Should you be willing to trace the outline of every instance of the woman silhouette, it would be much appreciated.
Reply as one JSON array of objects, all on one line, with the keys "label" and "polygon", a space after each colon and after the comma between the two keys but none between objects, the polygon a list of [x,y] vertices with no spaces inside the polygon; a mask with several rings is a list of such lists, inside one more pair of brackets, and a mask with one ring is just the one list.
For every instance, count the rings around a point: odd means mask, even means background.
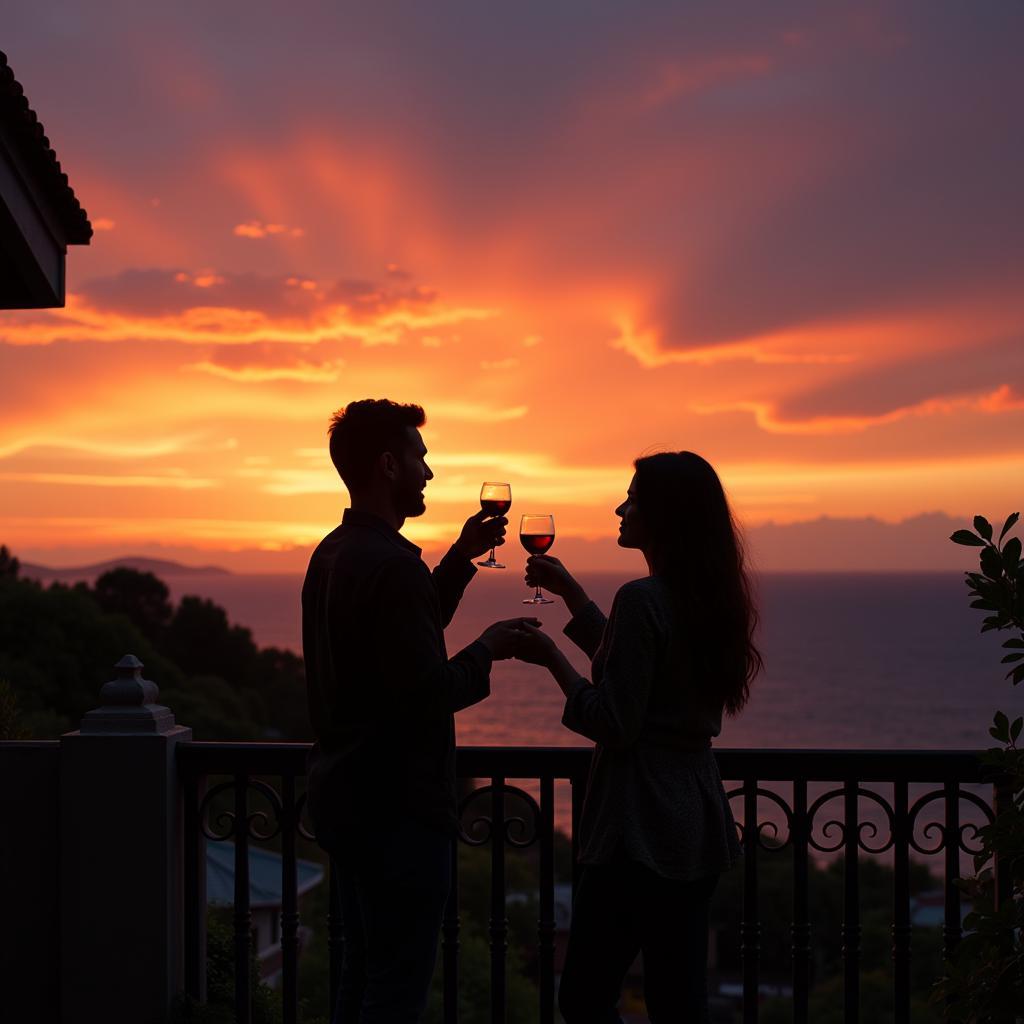
[{"label": "woman silhouette", "polygon": [[710,743],[720,733],[722,713],[737,715],[763,662],[752,638],[757,618],[743,561],[742,549],[722,486],[713,468],[701,456],[681,451],[639,458],[625,501],[614,511],[621,518],[618,545],[643,551],[650,573],[619,588],[607,621],[559,559],[536,555],[528,560],[526,580],[564,598],[573,615],[564,633],[592,658],[592,682],[580,677],[550,637],[535,628],[517,657],[547,667],[567,697],[562,724],[596,743],[580,825],[580,860],[583,867],[574,901],[570,935],[558,1001],[566,1024],[612,1024],[621,1020],[616,1009],[623,980],[638,952],[642,952],[647,1012],[652,1023],[708,1020],[707,971],[708,907],[719,876],[740,854],[735,828]]}]

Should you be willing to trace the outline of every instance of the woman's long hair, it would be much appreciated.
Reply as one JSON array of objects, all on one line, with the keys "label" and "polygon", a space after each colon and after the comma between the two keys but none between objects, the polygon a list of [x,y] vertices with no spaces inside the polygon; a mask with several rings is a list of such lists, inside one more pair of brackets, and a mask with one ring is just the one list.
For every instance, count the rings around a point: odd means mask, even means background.
[{"label": "woman's long hair", "polygon": [[635,461],[635,499],[639,521],[651,558],[652,572],[665,579],[675,595],[686,637],[713,699],[720,699],[728,715],[736,715],[747,701],[751,682],[764,665],[753,638],[758,617],[745,564],[743,546],[719,478],[709,463],[694,453],[685,451],[644,456]]}]

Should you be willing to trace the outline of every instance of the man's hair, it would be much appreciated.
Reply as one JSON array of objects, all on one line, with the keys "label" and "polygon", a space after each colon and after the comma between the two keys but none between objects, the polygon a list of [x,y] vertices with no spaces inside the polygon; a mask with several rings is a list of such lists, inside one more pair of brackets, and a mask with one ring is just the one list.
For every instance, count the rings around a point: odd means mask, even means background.
[{"label": "man's hair", "polygon": [[328,428],[330,456],[340,476],[349,490],[363,486],[370,481],[376,461],[386,450],[398,455],[408,446],[407,427],[420,428],[425,422],[425,411],[418,405],[396,403],[386,399],[365,399],[352,402],[332,416]]}]

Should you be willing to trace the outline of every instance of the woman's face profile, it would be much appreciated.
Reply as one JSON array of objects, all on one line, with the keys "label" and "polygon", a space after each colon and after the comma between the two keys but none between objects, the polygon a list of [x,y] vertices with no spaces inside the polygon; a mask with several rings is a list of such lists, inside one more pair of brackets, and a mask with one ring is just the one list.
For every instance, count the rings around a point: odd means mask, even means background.
[{"label": "woman's face profile", "polygon": [[636,505],[636,480],[635,474],[628,487],[626,498],[615,510],[615,514],[621,519],[617,543],[621,546],[629,548],[638,548],[642,546],[642,539],[638,513]]}]

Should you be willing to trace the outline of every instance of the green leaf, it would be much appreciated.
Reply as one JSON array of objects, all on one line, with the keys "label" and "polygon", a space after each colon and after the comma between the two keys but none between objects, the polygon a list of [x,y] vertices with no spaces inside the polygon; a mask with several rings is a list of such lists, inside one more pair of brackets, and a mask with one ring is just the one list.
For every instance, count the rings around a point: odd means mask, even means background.
[{"label": "green leaf", "polygon": [[968,530],[957,530],[950,536],[950,540],[955,543],[966,546],[984,547],[986,542]]},{"label": "green leaf", "polygon": [[1013,685],[1019,684],[1024,678],[1024,665],[1019,665],[1012,670],[1012,673],[1007,673],[1007,677],[1012,676]]},{"label": "green leaf", "polygon": [[1012,724],[1010,728],[1010,740],[1015,743],[1024,728],[1024,717],[1018,717]]},{"label": "green leaf", "polygon": [[1001,663],[1006,664],[1013,663],[1024,659],[1024,653],[1012,653],[1005,656],[1001,659]]},{"label": "green leaf", "polygon": [[1010,639],[1003,642],[1002,647],[1008,649],[1024,649],[1024,639]]},{"label": "green leaf", "polygon": [[999,536],[1000,543],[1006,534],[1016,523],[1020,516],[1020,512],[1014,512],[1007,517]]},{"label": "green leaf", "polygon": [[974,517],[973,523],[976,532],[987,541],[991,540],[993,532],[993,528],[985,517],[978,515]]}]

